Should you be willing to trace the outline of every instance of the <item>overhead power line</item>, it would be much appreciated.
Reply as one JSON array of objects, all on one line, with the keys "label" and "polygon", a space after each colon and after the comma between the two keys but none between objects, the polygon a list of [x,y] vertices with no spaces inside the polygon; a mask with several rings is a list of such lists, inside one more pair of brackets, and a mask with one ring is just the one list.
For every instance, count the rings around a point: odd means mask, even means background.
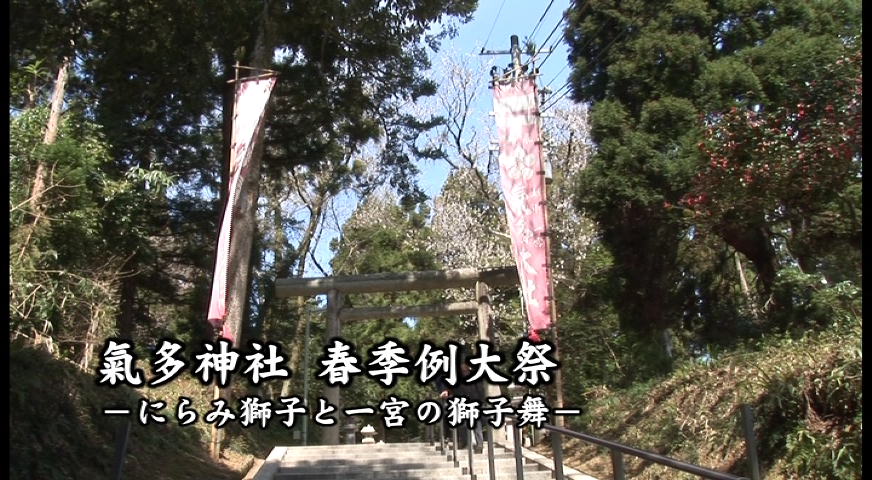
[{"label": "overhead power line", "polygon": [[560,41],[558,37],[549,49],[548,55],[546,55],[546,56],[539,65],[540,69],[556,49],[557,46]]},{"label": "overhead power line", "polygon": [[553,82],[568,68],[569,64],[568,61],[564,66],[552,79],[552,80],[545,86],[550,87]]},{"label": "overhead power line", "polygon": [[[567,90],[555,100],[550,99],[546,102],[542,102],[547,104],[540,109],[540,113],[543,113],[552,107],[556,103],[572,90]],[[558,94],[566,89],[570,86],[570,82],[567,82],[557,90],[552,93],[552,97]]]},{"label": "overhead power line", "polygon": [[551,0],[551,1],[546,8],[533,30],[529,37],[530,40],[532,41],[543,21],[548,12],[552,6],[555,0]]},{"label": "overhead power line", "polygon": [[[540,113],[544,113],[555,105],[573,90],[567,89],[564,93],[557,98],[549,103],[549,104],[541,109]],[[570,85],[568,81],[560,90],[562,90]]]},{"label": "overhead power line", "polygon": [[505,4],[505,0],[502,3],[495,18],[489,33],[484,43],[483,47],[486,48],[489,41],[491,35],[500,16],[502,10]]},{"label": "overhead power line", "polygon": [[[548,42],[553,35],[565,20],[565,17],[561,17],[561,18],[554,27],[551,32],[546,39],[542,44],[542,45],[536,53],[536,56],[543,51]],[[549,51],[549,55],[550,57],[550,53]]]},{"label": "overhead power line", "polygon": [[[609,43],[604,49],[600,51],[594,59],[589,65],[592,67],[596,62],[615,42],[629,31],[630,25],[629,25],[613,39]],[[833,0],[832,2],[817,13],[812,19],[812,23],[817,21],[822,15],[831,13],[836,6],[841,3],[837,0]],[[558,102],[567,95],[570,91],[568,90],[554,100],[549,100],[547,105],[540,109],[543,113],[554,106]],[[795,29],[792,33],[771,45],[771,48],[777,48],[788,41],[793,39],[797,33]],[[605,26],[610,22],[611,18],[601,25],[595,34],[591,36],[589,40],[579,49],[582,50],[592,41],[596,38]],[[555,95],[560,91],[569,86],[569,81],[551,95]],[[549,82],[548,87],[559,75],[559,74]],[[587,8],[587,1],[584,8]]]},{"label": "overhead power line", "polygon": [[[577,50],[583,51],[600,33],[611,21],[610,17],[604,22],[601,25],[593,35],[589,37],[587,41]],[[560,71],[547,85],[549,87],[569,65],[568,61]]]},{"label": "overhead power line", "polygon": [[[597,60],[599,60],[612,46],[615,42],[626,34],[630,29],[630,25],[629,25],[611,40],[597,55],[588,65],[589,69],[596,65]],[[554,101],[549,103],[549,105],[541,109],[541,112],[544,112],[552,107],[569,92],[569,90]],[[568,83],[562,87],[561,90],[570,84]]]}]

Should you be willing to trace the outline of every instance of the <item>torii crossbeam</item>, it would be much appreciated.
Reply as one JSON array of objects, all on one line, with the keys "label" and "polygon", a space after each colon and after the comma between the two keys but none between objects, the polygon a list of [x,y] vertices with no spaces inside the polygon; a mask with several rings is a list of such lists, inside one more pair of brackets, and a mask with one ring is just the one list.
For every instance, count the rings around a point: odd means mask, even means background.
[{"label": "torii crossbeam", "polygon": [[[480,339],[491,342],[495,340],[491,317],[489,286],[513,286],[519,284],[517,268],[512,266],[487,269],[467,268],[463,269],[321,277],[297,278],[280,278],[275,281],[276,296],[281,298],[327,294],[327,312],[326,339],[341,336],[341,321],[413,317],[433,317],[477,313]],[[475,287],[476,301],[410,306],[395,306],[380,308],[342,308],[344,294],[376,293]],[[323,427],[323,445],[339,445],[339,421],[332,426]],[[324,392],[327,402],[340,409],[340,387],[326,386]],[[496,386],[488,385],[488,396],[497,396]]]}]

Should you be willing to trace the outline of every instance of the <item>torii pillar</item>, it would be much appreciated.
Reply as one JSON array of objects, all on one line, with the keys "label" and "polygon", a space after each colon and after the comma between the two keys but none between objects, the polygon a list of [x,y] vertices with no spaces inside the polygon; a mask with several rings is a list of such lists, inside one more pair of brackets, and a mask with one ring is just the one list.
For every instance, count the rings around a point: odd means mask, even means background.
[{"label": "torii pillar", "polygon": [[[477,320],[480,340],[489,342],[491,345],[495,345],[496,341],[491,308],[491,300],[488,283],[482,281],[477,281],[475,287],[475,294],[478,305],[477,314]],[[485,380],[485,398],[497,397],[501,395],[500,387]],[[506,437],[505,430],[501,428],[493,430],[493,441],[501,444],[505,444]],[[482,425],[487,429],[490,425]]]},{"label": "torii pillar", "polygon": [[[341,337],[341,321],[340,314],[344,299],[342,292],[336,289],[332,289],[327,292],[325,341],[326,345],[332,337]],[[334,386],[326,385],[324,389],[324,396],[328,404],[338,409],[333,414],[335,421],[333,425],[322,427],[322,445],[339,445],[340,421],[343,417],[340,410],[340,386]]]},{"label": "torii pillar", "polygon": [[[493,344],[496,340],[491,316],[489,286],[514,286],[520,284],[516,266],[480,270],[472,268],[449,270],[352,275],[337,277],[299,278],[280,278],[275,281],[276,296],[282,298],[323,294],[327,295],[325,342],[341,335],[341,321],[451,315],[477,313],[480,338]],[[345,294],[350,294],[412,291],[475,287],[477,299],[472,302],[460,302],[431,305],[356,308],[342,309]],[[324,391],[324,398],[335,410],[329,416],[337,420],[334,425],[322,427],[322,445],[339,445],[340,425],[344,416],[341,412],[340,397],[340,387],[326,385]],[[499,386],[486,384],[487,397],[500,396]],[[495,440],[502,441],[504,433],[496,430]]]}]

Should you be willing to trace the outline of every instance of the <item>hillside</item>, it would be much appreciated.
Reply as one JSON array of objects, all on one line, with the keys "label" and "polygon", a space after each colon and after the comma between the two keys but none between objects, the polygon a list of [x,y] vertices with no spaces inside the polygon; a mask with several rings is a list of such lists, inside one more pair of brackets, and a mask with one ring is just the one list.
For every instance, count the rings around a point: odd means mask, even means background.
[{"label": "hillside", "polygon": [[[862,324],[855,324],[795,339],[787,338],[767,339],[743,350],[726,354],[706,364],[686,365],[664,380],[636,386],[628,390],[595,392],[582,416],[569,423],[569,428],[692,463],[740,475],[747,475],[740,406],[744,402],[753,406],[762,478],[766,480],[823,478],[834,480],[858,479],[862,477]],[[565,448],[566,464],[600,478],[612,478],[609,452],[572,439]],[[625,457],[627,476],[638,480],[696,478],[633,458]],[[547,455],[551,442],[542,442],[535,450]]]},{"label": "hillside", "polygon": [[[10,356],[10,478],[15,479],[104,479],[109,477],[113,464],[117,431],[124,417],[109,417],[102,414],[102,409],[113,406],[135,405],[136,393],[127,387],[109,388],[97,385],[93,374],[81,371],[76,365],[51,357],[46,351],[27,347],[13,347]],[[127,480],[178,480],[208,478],[218,480],[238,480],[243,476],[251,461],[252,456],[227,449],[221,463],[212,462],[208,455],[208,435],[201,424],[181,428],[170,414],[164,425],[140,426],[134,415],[121,478]],[[174,411],[177,395],[185,395],[198,402],[208,398],[208,390],[195,383],[173,382],[172,391],[161,392],[159,399],[168,402],[166,411]]]},{"label": "hillside", "polygon": [[[753,405],[763,479],[768,480],[815,478],[845,480],[862,478],[862,325],[840,326],[799,338],[771,338],[704,363],[686,365],[664,380],[638,385],[626,390],[593,392],[582,416],[569,422],[569,428],[696,464],[747,476],[739,407],[743,402]],[[97,386],[94,375],[83,371],[70,363],[55,359],[42,350],[17,347],[10,353],[10,430],[11,452],[10,475],[12,479],[47,478],[80,479],[107,478],[112,466],[116,433],[121,419],[102,415],[103,407],[129,404],[135,393],[129,389]],[[203,424],[181,428],[171,417],[167,424],[142,427],[134,419],[123,472],[125,480],[206,478],[236,480],[243,476],[253,456],[265,456],[266,440],[237,432],[219,465],[208,458],[208,432]],[[599,478],[611,478],[609,452],[573,440],[566,443],[565,463]],[[209,400],[209,390],[194,382],[176,381],[160,397],[173,406],[180,395],[192,398],[199,412]],[[628,479],[684,478],[677,472],[626,457]],[[549,447],[545,442],[535,449],[547,456]]]}]

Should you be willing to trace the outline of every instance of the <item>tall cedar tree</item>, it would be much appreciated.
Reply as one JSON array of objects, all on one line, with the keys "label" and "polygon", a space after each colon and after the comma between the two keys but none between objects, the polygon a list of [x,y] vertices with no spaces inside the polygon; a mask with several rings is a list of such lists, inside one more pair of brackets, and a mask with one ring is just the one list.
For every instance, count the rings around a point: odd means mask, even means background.
[{"label": "tall cedar tree", "polygon": [[[765,112],[794,99],[792,87],[810,80],[844,50],[846,41],[860,30],[861,2],[853,0],[835,0],[826,2],[752,1],[707,2],[702,0],[630,1],[593,0],[575,3],[569,10],[565,38],[570,47],[572,98],[591,103],[591,136],[598,148],[587,168],[578,175],[578,207],[598,222],[604,243],[614,256],[621,288],[614,298],[623,324],[641,332],[662,332],[679,322],[687,306],[686,295],[700,295],[699,288],[683,288],[692,278],[680,265],[689,261],[682,246],[696,233],[695,224],[666,206],[677,205],[692,190],[702,155],[697,144],[704,139],[704,124],[712,113],[727,111],[738,102]],[[761,306],[790,308],[771,294],[781,263],[772,227],[764,210],[728,216],[710,230],[754,265]]]}]

